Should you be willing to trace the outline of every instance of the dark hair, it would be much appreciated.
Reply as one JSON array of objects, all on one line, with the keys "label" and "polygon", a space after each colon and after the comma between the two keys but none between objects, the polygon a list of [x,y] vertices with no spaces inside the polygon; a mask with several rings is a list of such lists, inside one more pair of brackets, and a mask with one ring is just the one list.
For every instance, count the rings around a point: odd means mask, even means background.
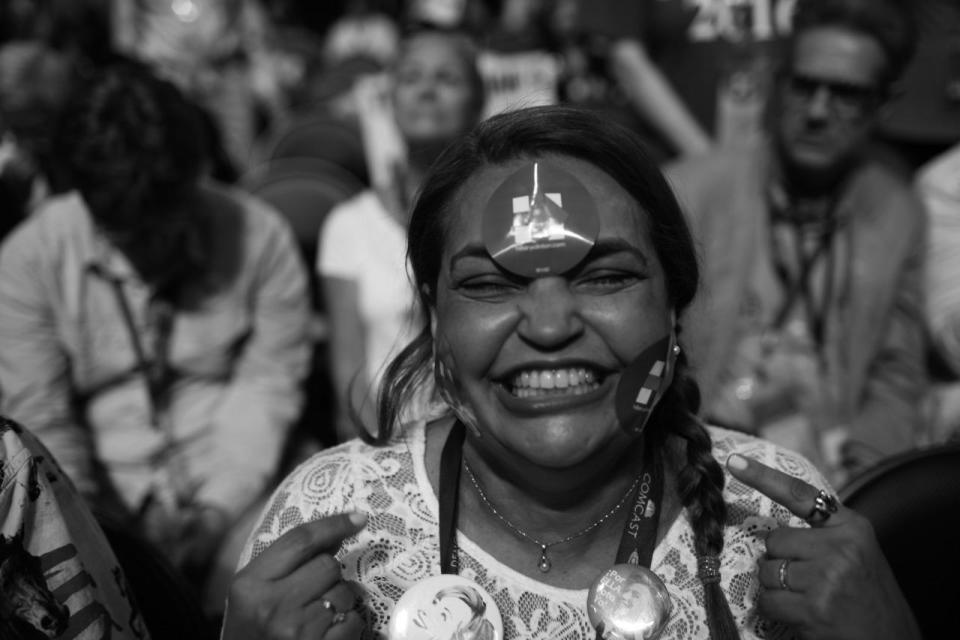
[{"label": "dark hair", "polygon": [[[615,179],[646,213],[651,240],[665,273],[667,296],[678,315],[690,304],[697,289],[699,274],[693,239],[670,186],[636,134],[592,112],[566,107],[536,107],[491,117],[448,148],[434,164],[413,207],[408,234],[408,255],[423,306],[432,307],[448,225],[463,184],[485,166],[503,164],[516,159],[560,155],[587,161]],[[726,507],[722,494],[724,475],[713,455],[710,436],[695,414],[699,408],[699,392],[694,381],[686,374],[686,358],[680,354],[673,383],[653,415],[646,431],[648,446],[660,449],[671,435],[685,440],[686,460],[677,478],[681,499],[690,514],[696,535],[695,544],[698,557],[717,558],[722,548]],[[386,443],[399,426],[402,410],[431,374],[434,354],[429,324],[387,367],[379,397],[379,429],[374,443]],[[715,639],[737,637],[735,626],[714,570],[704,582],[711,633]]]},{"label": "dark hair", "polygon": [[83,198],[94,221],[129,258],[143,279],[157,288],[158,294],[176,300],[188,285],[203,285],[209,259],[204,214],[194,204],[199,179],[204,171],[208,157],[203,124],[198,109],[174,85],[155,76],[149,68],[136,62],[121,62],[102,69],[77,88],[57,124],[53,147],[63,175],[61,189],[76,189]]},{"label": "dark hair", "polygon": [[917,28],[915,15],[906,0],[798,0],[794,13],[792,30],[794,40],[805,31],[821,27],[842,27],[875,39],[882,49],[886,58],[885,70],[880,79],[881,88],[886,91],[899,78],[914,55],[917,44]]},{"label": "dark hair", "polygon": [[141,214],[145,207],[157,209],[183,195],[184,190],[193,186],[202,173],[206,155],[203,125],[196,107],[186,99],[174,85],[158,78],[146,67],[133,63],[123,63],[107,67],[93,76],[74,93],[57,128],[56,147],[62,158],[72,187],[80,191],[98,222],[109,227],[134,223],[128,216]]},{"label": "dark hair", "polygon": [[39,40],[18,40],[0,44],[0,117],[4,126],[15,134],[19,146],[28,150],[45,171],[51,156],[52,132],[51,122],[55,122],[62,111],[78,76],[75,64],[70,57]]},{"label": "dark hair", "polygon": [[33,0],[29,2],[0,2],[0,42],[27,39],[38,42],[69,55],[81,66],[90,64],[97,66],[109,62],[114,56],[111,28],[110,3],[103,0]]}]

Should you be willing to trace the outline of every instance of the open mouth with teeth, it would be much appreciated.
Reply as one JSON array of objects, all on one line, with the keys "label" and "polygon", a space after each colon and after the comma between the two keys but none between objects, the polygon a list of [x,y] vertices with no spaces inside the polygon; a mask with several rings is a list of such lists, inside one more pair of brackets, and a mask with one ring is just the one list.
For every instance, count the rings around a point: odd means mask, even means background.
[{"label": "open mouth with teeth", "polygon": [[511,394],[519,398],[539,398],[581,395],[596,390],[602,382],[601,376],[597,372],[584,368],[563,368],[559,369],[546,369],[526,370],[514,375],[507,387]]}]

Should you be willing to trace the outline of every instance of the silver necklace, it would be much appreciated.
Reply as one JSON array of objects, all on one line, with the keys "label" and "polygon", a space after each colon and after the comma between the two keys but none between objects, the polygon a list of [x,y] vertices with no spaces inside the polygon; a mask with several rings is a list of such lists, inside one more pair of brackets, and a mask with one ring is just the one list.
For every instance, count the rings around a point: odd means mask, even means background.
[{"label": "silver necklace", "polygon": [[540,547],[540,555],[538,567],[541,572],[545,573],[550,571],[552,564],[547,555],[547,551],[551,547],[568,542],[584,535],[598,527],[620,510],[635,490],[640,480],[640,475],[636,478],[614,507],[588,526],[562,539],[548,543],[536,539],[506,519],[495,507],[487,497],[469,465],[464,460],[463,464],[472,484],[483,503],[493,515],[497,517],[503,524],[520,537],[533,543]]}]

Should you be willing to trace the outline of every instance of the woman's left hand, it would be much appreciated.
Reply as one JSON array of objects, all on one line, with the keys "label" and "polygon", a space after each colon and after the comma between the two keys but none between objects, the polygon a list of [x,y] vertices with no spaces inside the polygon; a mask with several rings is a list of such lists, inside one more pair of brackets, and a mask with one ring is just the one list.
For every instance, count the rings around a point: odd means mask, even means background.
[{"label": "woman's left hand", "polygon": [[879,546],[870,522],[852,510],[839,505],[829,496],[818,497],[820,490],[804,482],[749,458],[734,454],[727,460],[727,467],[738,480],[762,493],[811,524],[811,528],[785,527],[771,531],[766,538],[767,555],[759,564],[759,579],[762,586],[758,606],[760,614],[766,618],[792,625],[804,639],[921,639],[920,633],[912,613]]}]

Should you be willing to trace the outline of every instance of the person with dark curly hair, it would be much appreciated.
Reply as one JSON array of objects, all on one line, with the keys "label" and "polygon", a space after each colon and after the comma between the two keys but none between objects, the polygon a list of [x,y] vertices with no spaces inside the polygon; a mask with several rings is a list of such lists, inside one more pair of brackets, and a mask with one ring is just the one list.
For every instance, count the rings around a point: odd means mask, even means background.
[{"label": "person with dark curly hair", "polygon": [[307,277],[290,231],[278,213],[248,195],[207,181],[203,129],[194,106],[173,86],[136,64],[117,64],[97,74],[75,93],[54,134],[56,154],[71,190],[47,200],[0,247],[0,392],[4,413],[29,423],[93,506],[127,518],[183,567],[203,568],[225,533],[265,488],[276,471],[286,434],[298,415],[309,354]]},{"label": "person with dark curly hair", "polygon": [[[803,457],[748,435],[706,425],[697,418],[699,395],[678,339],[700,278],[693,239],[670,187],[636,135],[594,113],[559,107],[541,107],[494,116],[448,148],[432,167],[413,206],[408,236],[411,267],[428,317],[414,341],[393,360],[385,375],[376,437],[320,452],[289,476],[275,492],[249,541],[229,596],[223,638],[380,638],[414,638],[418,607],[448,583],[472,587],[486,601],[485,616],[504,640],[575,640],[604,638],[919,638],[914,620],[866,520],[838,504],[822,477]],[[431,381],[439,392],[431,413],[403,424],[410,403]],[[546,237],[529,237],[521,221],[542,209],[557,223]]]}]

